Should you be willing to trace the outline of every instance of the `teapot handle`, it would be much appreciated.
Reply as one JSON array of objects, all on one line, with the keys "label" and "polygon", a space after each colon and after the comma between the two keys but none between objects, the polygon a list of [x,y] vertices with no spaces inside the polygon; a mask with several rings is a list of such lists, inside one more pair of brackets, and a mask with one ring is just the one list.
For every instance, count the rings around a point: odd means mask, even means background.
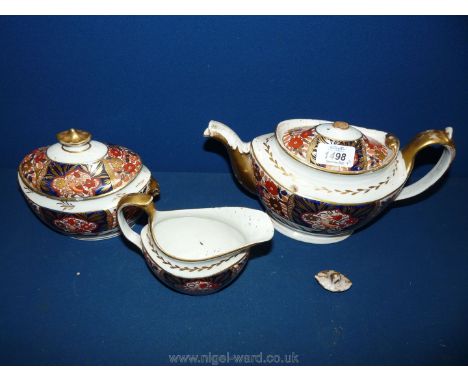
[{"label": "teapot handle", "polygon": [[123,209],[130,206],[137,207],[143,209],[148,216],[148,223],[151,227],[153,221],[156,213],[155,207],[153,203],[153,196],[148,194],[138,193],[133,193],[124,196],[120,200],[117,207],[117,217],[119,226],[124,236],[141,250],[143,249],[142,241],[140,235],[135,232],[129,225],[124,215]]},{"label": "teapot handle", "polygon": [[441,157],[437,163],[426,175],[416,182],[408,186],[404,187],[400,194],[397,196],[396,200],[403,200],[418,195],[427,189],[439,180],[449,167],[455,156],[455,145],[452,138],[453,130],[450,126],[443,130],[430,130],[417,134],[413,140],[402,150],[402,155],[406,166],[407,178],[408,179],[413,169],[415,157],[418,152],[424,148],[431,145],[441,145],[445,148]]}]

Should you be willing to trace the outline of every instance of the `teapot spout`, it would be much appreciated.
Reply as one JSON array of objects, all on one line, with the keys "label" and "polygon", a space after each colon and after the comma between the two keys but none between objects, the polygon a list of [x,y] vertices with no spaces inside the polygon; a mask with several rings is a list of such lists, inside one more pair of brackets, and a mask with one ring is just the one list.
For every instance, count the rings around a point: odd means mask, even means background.
[{"label": "teapot spout", "polygon": [[256,194],[255,180],[250,153],[251,148],[250,143],[243,142],[233,130],[227,126],[217,121],[211,121],[204,132],[204,137],[211,137],[222,143],[227,149],[230,159],[232,168],[235,175],[240,184],[251,193]]}]

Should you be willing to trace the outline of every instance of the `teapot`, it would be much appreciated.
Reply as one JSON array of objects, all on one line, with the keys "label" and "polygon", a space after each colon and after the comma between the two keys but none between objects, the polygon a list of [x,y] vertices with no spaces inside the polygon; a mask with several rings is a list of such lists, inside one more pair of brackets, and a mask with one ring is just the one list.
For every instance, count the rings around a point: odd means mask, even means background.
[{"label": "teapot", "polygon": [[[275,132],[256,137],[249,143],[243,142],[233,130],[220,122],[212,121],[204,132],[204,137],[211,137],[226,145],[235,177],[248,191],[257,195],[279,232],[296,240],[320,244],[333,243],[346,239],[356,230],[364,226],[377,216],[393,201],[406,199],[422,193],[436,182],[448,169],[455,156],[455,148],[452,128],[448,127],[444,130],[428,130],[420,133],[400,151],[398,138],[390,133],[356,126],[340,121],[335,122],[311,119],[293,119],[279,123]],[[416,154],[422,149],[431,145],[442,145],[444,150],[437,164],[423,177],[413,184],[405,186],[413,168]]]}]

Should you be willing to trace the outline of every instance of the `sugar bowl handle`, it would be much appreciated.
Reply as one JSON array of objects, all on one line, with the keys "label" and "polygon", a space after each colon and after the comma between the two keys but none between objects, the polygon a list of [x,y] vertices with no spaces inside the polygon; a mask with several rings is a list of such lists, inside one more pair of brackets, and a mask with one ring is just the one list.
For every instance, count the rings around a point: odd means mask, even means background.
[{"label": "sugar bowl handle", "polygon": [[455,145],[452,138],[453,130],[450,126],[443,130],[429,130],[418,134],[402,151],[402,155],[406,166],[407,178],[409,177],[412,171],[416,154],[421,150],[430,145],[441,145],[445,148],[441,157],[437,163],[426,175],[416,182],[403,188],[402,192],[398,196],[395,200],[402,200],[412,197],[421,193],[437,182],[448,169],[455,156]]},{"label": "sugar bowl handle", "polygon": [[151,177],[146,194],[152,195],[154,197],[158,197],[160,194],[160,190],[159,183],[152,177]]},{"label": "sugar bowl handle", "polygon": [[123,209],[126,207],[135,207],[143,209],[148,216],[148,223],[150,228],[155,216],[156,210],[153,201],[153,195],[138,193],[133,193],[124,196],[120,200],[117,207],[117,217],[119,226],[124,236],[141,250],[143,250],[142,241],[140,235],[133,231],[125,218]]}]

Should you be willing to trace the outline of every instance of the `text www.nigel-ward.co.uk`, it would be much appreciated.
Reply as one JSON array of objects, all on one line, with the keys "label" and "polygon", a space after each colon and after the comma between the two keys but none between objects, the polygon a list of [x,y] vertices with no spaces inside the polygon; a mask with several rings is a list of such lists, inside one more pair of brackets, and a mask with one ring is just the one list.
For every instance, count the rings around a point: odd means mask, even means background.
[{"label": "text www.nigel-ward.co.uk", "polygon": [[169,355],[169,362],[172,364],[207,364],[215,366],[222,364],[299,364],[299,355],[294,352],[287,354],[279,355],[281,354],[265,354],[262,352],[255,354],[233,354],[229,352],[222,354],[214,354],[210,352],[206,354],[175,354]]}]

